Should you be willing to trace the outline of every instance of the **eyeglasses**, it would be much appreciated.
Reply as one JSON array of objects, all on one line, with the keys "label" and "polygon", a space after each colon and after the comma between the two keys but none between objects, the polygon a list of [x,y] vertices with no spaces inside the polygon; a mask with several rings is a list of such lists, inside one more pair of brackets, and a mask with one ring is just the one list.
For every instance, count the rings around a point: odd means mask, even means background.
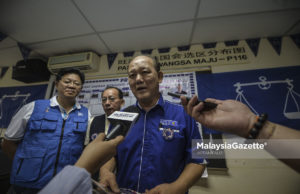
[{"label": "eyeglasses", "polygon": [[72,84],[77,87],[81,87],[83,85],[81,83],[75,80],[75,81],[67,79],[65,80],[61,80],[64,84],[68,85],[72,85]]},{"label": "eyeglasses", "polygon": [[109,102],[113,102],[117,100],[118,99],[112,96],[107,97],[109,98],[105,97],[104,97],[100,100],[102,100],[102,103],[106,103],[107,99]]}]

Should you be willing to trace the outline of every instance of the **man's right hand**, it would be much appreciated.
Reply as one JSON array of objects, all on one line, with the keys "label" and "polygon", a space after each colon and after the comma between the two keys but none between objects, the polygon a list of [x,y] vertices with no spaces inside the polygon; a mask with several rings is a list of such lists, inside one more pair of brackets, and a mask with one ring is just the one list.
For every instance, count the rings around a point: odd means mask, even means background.
[{"label": "man's right hand", "polygon": [[120,190],[117,183],[115,174],[112,172],[108,170],[104,169],[100,171],[100,179],[99,183],[106,188],[108,188],[115,193],[120,193]]},{"label": "man's right hand", "polygon": [[4,153],[12,160],[14,159],[14,156],[17,149],[18,145],[19,142],[3,139],[1,143],[1,148]]},{"label": "man's right hand", "polygon": [[217,104],[217,108],[207,111],[202,111],[204,107],[203,103],[196,104],[197,100],[197,96],[194,96],[188,103],[184,96],[182,96],[181,101],[187,113],[193,117],[197,121],[206,127],[210,128],[224,132],[228,132],[244,137],[246,137],[249,131],[255,123],[256,117],[246,105],[240,102],[233,100],[220,100],[209,98],[204,101],[211,102]]}]

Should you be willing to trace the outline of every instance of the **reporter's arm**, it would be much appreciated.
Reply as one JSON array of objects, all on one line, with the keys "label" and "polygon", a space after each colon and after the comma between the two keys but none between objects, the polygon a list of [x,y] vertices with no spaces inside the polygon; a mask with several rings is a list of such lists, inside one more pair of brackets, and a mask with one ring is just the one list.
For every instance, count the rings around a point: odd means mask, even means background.
[{"label": "reporter's arm", "polygon": [[123,136],[119,136],[109,141],[103,141],[105,137],[104,133],[101,133],[100,135],[85,148],[82,154],[78,160],[74,165],[79,167],[84,168],[91,173],[94,173],[99,167],[103,165],[113,157],[116,153],[116,148],[118,144],[122,142],[124,138]]},{"label": "reporter's arm", "polygon": [[273,140],[277,140],[281,139],[281,142],[271,141],[268,142],[268,146],[265,147],[265,151],[266,150],[274,156],[295,170],[299,173],[300,173],[300,158],[289,159],[285,158],[279,158],[281,157],[283,153],[294,153],[298,155],[299,157],[300,153],[299,148],[300,135],[300,131],[296,130],[268,121],[267,121],[260,132],[260,133],[257,139],[261,139],[266,140],[266,139]]},{"label": "reporter's arm", "polygon": [[258,139],[300,139],[300,131],[289,128],[285,126],[268,121],[265,124],[259,134]]},{"label": "reporter's arm", "polygon": [[86,169],[75,166],[72,166],[68,165],[51,180],[39,193],[40,194],[49,194],[58,193],[71,194],[75,194],[92,193],[92,184],[90,176],[90,174]]},{"label": "reporter's arm", "polygon": [[183,105],[187,113],[193,117],[197,121],[203,125],[209,128],[224,132],[232,133],[238,135],[242,137],[247,137],[250,128],[254,125],[250,125],[256,120],[256,117],[246,105],[240,102],[233,100],[220,100],[209,98],[204,101],[211,102],[217,104],[216,108],[209,111],[202,111],[204,107],[204,103],[200,103],[196,106],[197,96],[194,96],[187,104],[186,98],[182,96],[181,99]]},{"label": "reporter's arm", "polygon": [[[249,132],[254,125],[256,121],[256,117],[246,105],[240,102],[232,100],[227,100],[207,99],[207,101],[212,102],[219,105],[214,109],[209,111],[203,111],[203,103],[196,105],[195,104],[198,96],[194,96],[188,103],[185,97],[181,97],[181,100],[184,107],[188,114],[192,116],[196,120],[205,126],[222,132],[226,132],[241,136],[247,139]],[[258,139],[285,139],[285,140],[289,139],[300,140],[300,131],[289,128],[269,121],[267,121],[261,130],[257,138]],[[274,156],[295,170],[300,172],[300,159],[284,159],[280,158],[280,153],[299,153],[299,147],[287,141],[286,142],[276,143],[268,143],[268,145],[265,149]]]}]

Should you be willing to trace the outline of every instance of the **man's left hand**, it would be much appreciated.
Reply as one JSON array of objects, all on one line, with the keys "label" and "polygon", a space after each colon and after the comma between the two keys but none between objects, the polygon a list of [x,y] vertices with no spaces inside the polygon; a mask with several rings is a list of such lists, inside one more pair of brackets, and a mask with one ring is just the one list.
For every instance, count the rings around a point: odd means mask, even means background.
[{"label": "man's left hand", "polygon": [[150,190],[146,190],[145,194],[184,194],[185,192],[186,191],[181,191],[181,189],[178,189],[178,187],[174,185],[174,183],[169,184],[165,183],[163,184],[158,185]]}]

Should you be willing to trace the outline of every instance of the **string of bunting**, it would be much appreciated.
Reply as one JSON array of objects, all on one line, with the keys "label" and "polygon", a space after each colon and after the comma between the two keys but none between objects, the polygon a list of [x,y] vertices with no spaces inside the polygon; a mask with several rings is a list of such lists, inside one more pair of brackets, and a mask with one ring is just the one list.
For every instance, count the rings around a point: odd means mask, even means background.
[{"label": "string of bunting", "polygon": [[[281,53],[282,41],[282,37],[268,37],[267,39],[277,54],[280,55]],[[255,56],[257,56],[259,47],[260,41],[261,38],[251,38],[245,40],[250,49]],[[113,54],[108,54],[107,57],[109,68],[110,69],[114,62],[118,54],[119,53],[111,53]],[[300,33],[297,34],[291,35],[290,36],[290,37],[297,46],[299,49],[300,47]],[[228,41],[224,41],[225,46],[228,47],[233,46],[237,46],[239,42],[239,40],[230,40]],[[218,42],[213,42],[209,43],[204,43],[202,44],[204,49],[208,49],[215,48],[217,43]],[[177,47],[178,51],[186,51],[190,50],[191,46],[192,45],[187,45],[183,46],[179,46]],[[169,53],[171,48],[167,47],[165,48],[159,48],[158,51],[160,53]],[[154,49],[145,49],[140,51],[142,52],[140,53],[151,55],[153,50]],[[135,52],[134,51],[130,51],[128,52],[124,52],[123,55],[125,57],[131,57],[133,56]]]},{"label": "string of bunting", "polygon": [[[28,47],[21,43],[17,42],[17,44],[22,55],[24,60],[27,60],[31,51],[32,50],[28,48]],[[5,34],[3,34],[5,33],[0,32],[0,42],[7,38],[9,36]]]},{"label": "string of bunting", "polygon": [[[268,37],[267,39],[272,46],[275,51],[279,56],[281,53],[282,41],[282,37]],[[255,56],[257,56],[260,42],[260,38],[250,38],[252,39],[247,39],[245,40],[250,49]],[[27,60],[31,51],[28,47],[23,44],[18,42],[17,44],[22,55],[24,60]],[[111,68],[118,54],[119,53],[110,53],[112,54],[107,54],[107,58],[109,69]],[[300,47],[300,33],[296,34],[290,35],[290,37],[297,46],[299,49]],[[224,41],[225,46],[229,47],[230,46],[237,46],[239,42],[239,40],[232,40],[228,41]],[[218,42],[213,42],[209,43],[204,43],[202,44],[204,49],[208,49],[215,48],[217,43]],[[190,45],[187,45],[183,46],[179,46],[177,47],[178,51],[187,51],[189,50],[191,46]],[[159,48],[158,51],[160,53],[169,53],[171,48],[167,47],[165,48]],[[135,51],[129,51],[123,53],[124,58],[125,57],[131,57],[134,55]],[[145,50],[141,50],[141,53],[151,55],[153,49],[143,49]],[[0,33],[0,42],[9,36],[1,32]]]},{"label": "string of bunting", "polygon": [[17,43],[20,51],[22,55],[24,60],[26,61],[28,58],[31,51],[31,49],[30,49],[21,43]]},{"label": "string of bunting", "polygon": [[[24,60],[27,60],[31,51],[32,50],[28,48],[24,45],[20,43],[17,43],[17,44],[22,55]],[[0,79],[3,78],[9,68],[8,66],[4,66],[6,67],[1,67],[0,78]],[[0,42],[7,38],[8,36],[5,34],[1,32],[0,33]]]},{"label": "string of bunting", "polygon": [[[0,79],[4,77],[5,74],[9,68],[10,67],[1,67],[0,78]],[[0,32],[0,42],[6,38],[8,36],[5,34]]]},{"label": "string of bunting", "polygon": [[4,77],[5,74],[9,68],[10,67],[1,67],[0,79]]},{"label": "string of bunting", "polygon": [[300,33],[292,35],[290,35],[290,36],[293,41],[297,46],[299,49],[300,47]]}]

